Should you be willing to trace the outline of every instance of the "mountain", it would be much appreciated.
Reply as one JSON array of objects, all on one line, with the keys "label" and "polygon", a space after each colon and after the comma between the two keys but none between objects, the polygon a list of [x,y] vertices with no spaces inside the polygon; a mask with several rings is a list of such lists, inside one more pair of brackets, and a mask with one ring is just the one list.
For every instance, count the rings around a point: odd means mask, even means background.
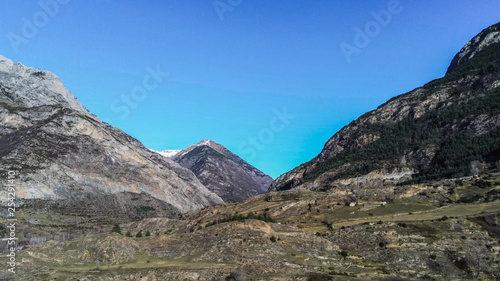
[{"label": "mountain", "polygon": [[400,184],[482,173],[486,170],[500,168],[500,23],[484,30],[463,47],[453,60],[445,76],[410,92],[393,98],[376,109],[363,115],[343,128],[327,141],[323,149],[319,155],[289,172],[282,175],[272,184],[271,190],[285,190],[299,186],[310,189],[328,189],[346,186],[380,186],[389,184]]},{"label": "mountain", "polygon": [[[486,47],[466,62],[462,60],[443,78],[391,101],[347,126],[332,138],[320,156],[334,160],[344,169],[337,172],[334,166],[324,166],[323,175],[308,180],[296,173],[298,184],[289,186],[291,190],[267,193],[233,204],[216,205],[186,213],[177,218],[155,217],[112,225],[80,224],[81,217],[32,214],[32,209],[18,208],[16,227],[18,251],[15,256],[17,263],[15,275],[5,270],[0,270],[0,280],[199,280],[271,280],[275,281],[352,280],[500,280],[500,172],[493,171],[499,138],[492,134],[499,106],[496,102],[498,84],[498,49]],[[186,156],[199,150],[221,153],[217,144],[207,140],[182,151],[166,151],[160,153],[195,161],[201,159]],[[10,221],[0,215],[0,237],[10,237]],[[447,175],[441,172],[460,173],[486,171],[476,176],[438,179]],[[420,184],[421,176],[410,169],[424,169],[431,177]],[[9,254],[10,248],[6,239],[0,239],[0,253]],[[374,165],[399,165],[388,173]],[[390,162],[391,157],[402,153],[406,161]],[[339,176],[339,180],[322,181],[328,173]],[[363,157],[368,171],[358,169]],[[434,155],[430,160],[412,151]],[[345,176],[350,170],[366,176]],[[301,168],[322,162],[316,158]],[[412,158],[421,161],[422,167],[414,166]],[[471,171],[453,170],[463,165]],[[336,185],[346,187],[323,191]],[[156,157],[165,158],[158,153],[149,151]],[[439,100],[434,104],[428,94]],[[356,185],[369,186],[373,188],[356,188]],[[9,118],[10,122],[24,120]],[[397,186],[400,181],[408,184]]]},{"label": "mountain", "polygon": [[[141,216],[145,213],[172,216],[208,206],[223,203],[222,199],[202,185],[193,173],[167,158],[147,149],[138,141],[120,130],[102,122],[81,105],[79,101],[66,89],[60,79],[51,72],[29,68],[0,56],[0,159],[0,174],[6,175],[8,171],[14,171],[16,175],[16,186],[19,203],[28,206],[53,209],[65,214],[74,213],[84,216],[100,216],[106,219],[116,217],[127,218]],[[5,189],[0,197],[8,199]]]},{"label": "mountain", "polygon": [[231,202],[240,201],[266,192],[273,181],[272,178],[249,164],[245,161],[221,145],[211,140],[202,140],[202,141],[183,150],[174,150],[159,152],[161,154],[167,156],[184,167],[190,169],[207,188],[221,197],[226,202]]}]

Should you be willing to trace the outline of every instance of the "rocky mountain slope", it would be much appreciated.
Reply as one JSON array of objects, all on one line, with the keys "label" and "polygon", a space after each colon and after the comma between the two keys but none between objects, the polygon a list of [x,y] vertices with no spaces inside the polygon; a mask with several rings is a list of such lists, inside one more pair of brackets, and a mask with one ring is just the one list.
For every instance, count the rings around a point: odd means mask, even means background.
[{"label": "rocky mountain slope", "polygon": [[[500,280],[500,172],[492,172],[499,138],[493,134],[498,114],[497,92],[498,48],[486,47],[467,62],[451,70],[447,76],[406,95],[395,98],[375,111],[365,115],[334,136],[322,153],[324,164],[317,159],[299,168],[305,171],[308,165],[324,166],[314,178],[311,173],[289,175],[297,184],[289,190],[264,194],[234,203],[213,206],[189,212],[178,218],[151,218],[115,225],[100,225],[98,230],[91,222],[86,235],[72,236],[83,224],[68,224],[68,217],[33,214],[28,207],[18,210],[18,245],[32,244],[17,253],[17,274],[0,270],[0,280],[148,280],[191,280],[196,281],[251,280],[273,281],[364,280]],[[70,241],[43,241],[43,231],[73,237]],[[0,216],[0,237],[6,237],[8,220]],[[479,173],[484,170],[485,174],[454,178],[448,174]],[[39,236],[22,236],[31,222],[29,231]],[[420,171],[425,171],[427,178],[422,182]],[[322,192],[337,185],[347,186]],[[396,184],[406,180],[405,186]]]},{"label": "rocky mountain slope", "polygon": [[408,93],[393,98],[373,111],[367,113],[343,128],[327,141],[321,153],[310,161],[279,177],[271,186],[271,190],[285,190],[299,186],[311,189],[328,189],[345,186],[381,186],[385,184],[407,183],[481,173],[487,170],[500,169],[500,24],[496,24],[484,30],[463,48],[453,60],[445,77],[431,82]]},{"label": "rocky mountain slope", "polygon": [[[148,150],[138,141],[120,130],[100,121],[97,117],[89,113],[53,73],[26,67],[0,56],[0,149],[0,174],[6,175],[8,171],[15,171],[18,203],[40,206],[50,206],[57,205],[64,212],[74,211],[72,207],[78,209],[82,216],[100,215],[108,218],[118,216],[133,217],[135,213],[146,209],[157,215],[175,215],[208,206],[223,203],[222,199],[202,185],[193,173],[167,158]],[[0,198],[8,198],[4,189]]]},{"label": "rocky mountain slope", "polygon": [[204,140],[181,151],[170,151],[160,152],[161,154],[170,156],[172,160],[184,167],[190,169],[207,188],[221,197],[226,202],[240,201],[266,192],[273,181],[273,179],[248,163],[221,145],[209,140]]}]

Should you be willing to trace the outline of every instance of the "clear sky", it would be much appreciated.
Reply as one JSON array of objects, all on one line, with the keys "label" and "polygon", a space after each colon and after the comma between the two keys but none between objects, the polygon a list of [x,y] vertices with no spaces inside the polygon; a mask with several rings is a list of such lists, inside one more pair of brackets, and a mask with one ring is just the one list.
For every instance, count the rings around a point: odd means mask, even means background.
[{"label": "clear sky", "polygon": [[182,149],[203,139],[211,139],[223,145],[272,177],[276,177],[317,155],[327,140],[338,130],[365,112],[373,109],[393,96],[407,92],[432,80],[443,76],[451,60],[464,44],[483,29],[500,21],[500,0],[447,0],[431,1],[391,0],[325,1],[295,0],[280,1],[260,0],[160,0],[142,1],[120,0],[49,0],[33,1],[5,0],[0,3],[0,54],[28,66],[49,70],[57,74],[83,105],[103,120],[137,138],[147,147],[158,150]]}]

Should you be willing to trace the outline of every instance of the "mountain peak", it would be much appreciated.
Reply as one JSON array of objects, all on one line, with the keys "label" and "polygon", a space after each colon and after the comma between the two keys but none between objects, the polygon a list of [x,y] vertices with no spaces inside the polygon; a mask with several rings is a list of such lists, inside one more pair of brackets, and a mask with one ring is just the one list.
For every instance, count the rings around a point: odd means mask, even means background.
[{"label": "mountain peak", "polygon": [[277,178],[273,183],[270,190],[280,191],[298,187],[321,190],[363,187],[376,189],[381,187],[423,182],[432,180],[467,176],[497,170],[500,165],[498,136],[500,132],[500,115],[497,110],[500,106],[500,23],[484,30],[466,45],[455,57],[448,71],[453,73],[402,95],[396,96],[376,109],[364,114],[336,133],[328,140],[320,154],[308,162]]},{"label": "mountain peak", "polygon": [[19,63],[15,63],[11,60],[0,55],[0,98],[1,98],[22,107],[35,107],[47,105],[58,105],[62,107],[70,108],[86,115],[90,115],[90,113],[76,98],[70,91],[65,88],[61,80],[53,73],[48,71],[27,67]]},{"label": "mountain peak", "polygon": [[213,140],[208,139],[204,139],[197,143],[197,145],[210,145],[215,142],[211,141]]},{"label": "mountain peak", "polygon": [[454,58],[451,63],[447,71],[447,74],[451,73],[457,68],[462,65],[463,65],[491,45],[500,43],[500,22],[485,29],[465,45],[461,50]]},{"label": "mountain peak", "polygon": [[194,149],[194,148],[206,146],[211,148],[216,151],[226,156],[230,156],[234,154],[222,145],[219,144],[212,140],[208,139],[205,139],[190,147],[191,148],[190,150]]},{"label": "mountain peak", "polygon": [[217,194],[226,202],[240,201],[266,192],[273,179],[259,170],[252,166],[223,146],[209,139],[205,139],[180,151],[164,151],[159,153],[171,159],[184,167],[193,171],[203,185],[213,192]]}]

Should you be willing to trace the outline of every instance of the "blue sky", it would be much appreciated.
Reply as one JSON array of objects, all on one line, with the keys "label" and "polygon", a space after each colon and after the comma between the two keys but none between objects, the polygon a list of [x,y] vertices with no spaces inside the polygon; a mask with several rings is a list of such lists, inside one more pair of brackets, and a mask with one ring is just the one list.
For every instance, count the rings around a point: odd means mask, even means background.
[{"label": "blue sky", "polygon": [[460,0],[424,1],[398,0],[370,1],[330,1],[208,0],[204,1],[180,0],[129,1],[123,0],[52,0],[30,1],[6,0],[0,4],[0,54],[28,66],[49,70],[57,74],[83,105],[103,120],[127,132],[148,147],[157,150],[180,149],[208,138],[220,143],[274,178],[316,156],[330,137],[344,125],[396,95],[404,93],[444,75],[451,60],[464,44],[484,28],[500,21],[500,0],[471,1]]}]

